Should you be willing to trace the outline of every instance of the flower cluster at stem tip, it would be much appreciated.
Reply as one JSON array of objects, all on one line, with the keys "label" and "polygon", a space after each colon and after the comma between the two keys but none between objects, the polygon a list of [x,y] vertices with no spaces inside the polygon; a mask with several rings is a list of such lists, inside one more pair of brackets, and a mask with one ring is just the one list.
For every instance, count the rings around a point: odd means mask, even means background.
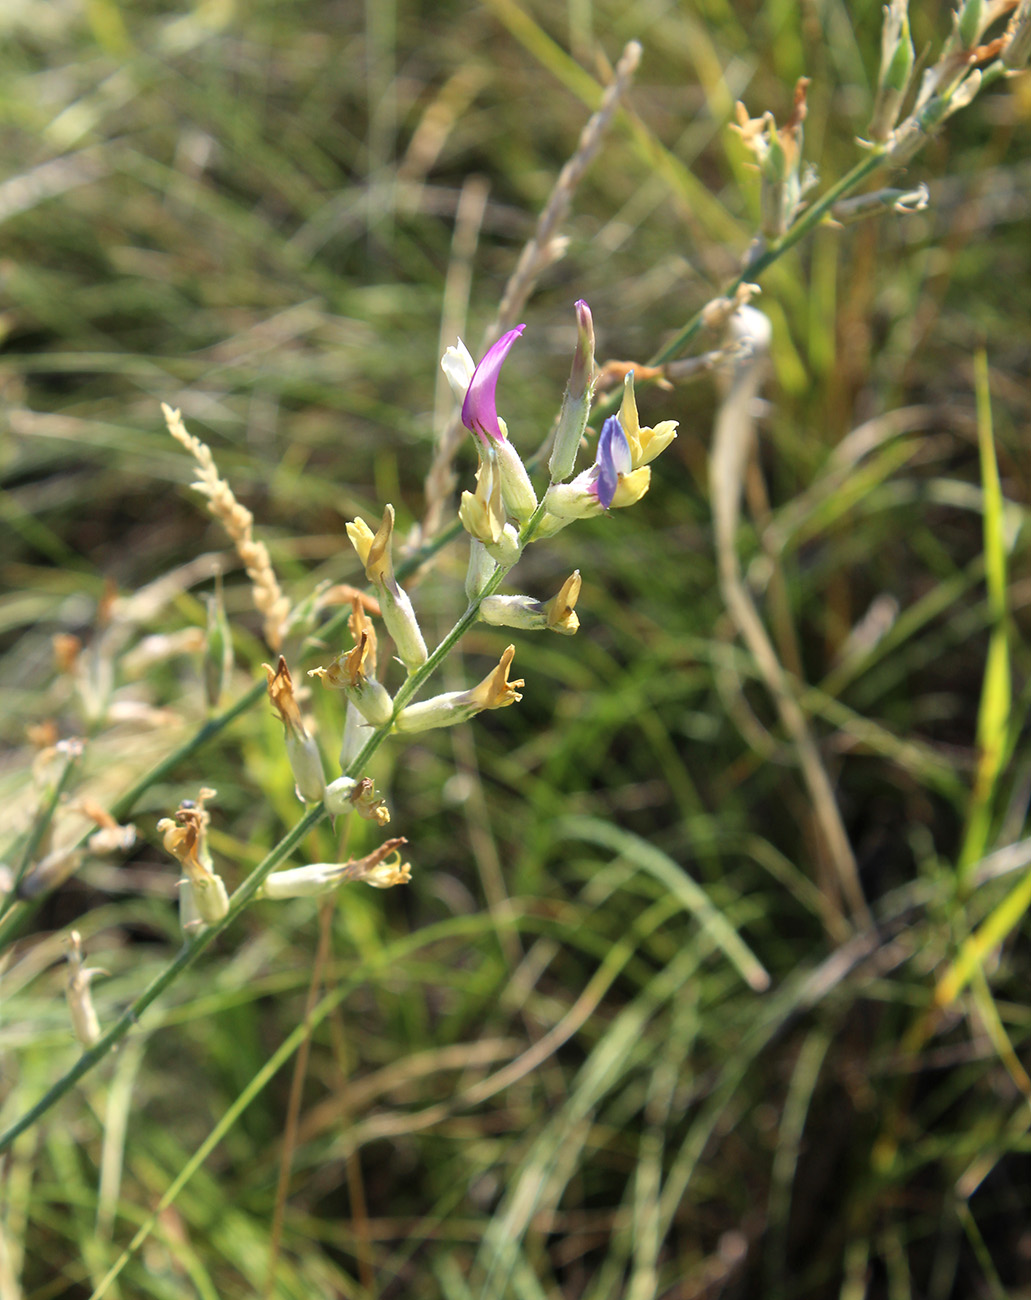
[{"label": "flower cluster at stem tip", "polygon": [[[582,585],[579,569],[567,576],[551,600],[496,591],[529,543],[552,536],[574,521],[636,504],[649,489],[652,461],[676,437],[676,421],[642,427],[635,399],[633,370],[627,372],[619,413],[603,420],[592,464],[573,476],[585,440],[598,375],[592,314],[585,301],[575,303],[577,340],[569,378],[551,442],[548,485],[540,501],[527,468],[509,438],[507,426],[497,410],[497,389],[503,364],[526,327],[522,323],[499,337],[476,364],[462,340],[446,350],[441,365],[460,405],[462,424],[471,432],[478,459],[475,490],[462,492],[458,515],[471,540],[465,591],[470,603],[466,615],[431,655],[410,597],[398,581],[393,557],[395,508],[387,503],[377,527],[357,517],[346,528],[372,590],[370,596],[355,592],[348,624],[353,643],[329,664],[308,671],[325,687],[343,693],[346,709],[339,759],[342,776],[327,782],[320,747],[305,721],[285,657],[265,667],[270,701],[282,724],[297,797],[306,804],[322,804],[331,817],[354,811],[383,828],[391,814],[370,777],[357,777],[356,769],[371,738],[451,726],[520,701],[524,681],[508,678],[516,648],[509,644],[497,664],[477,686],[417,699],[422,684],[473,617],[493,626],[574,634],[580,625],[575,610]],[[179,860],[182,921],[187,932],[217,923],[228,911],[228,895],[208,852],[205,800],[215,793],[207,790],[160,823],[167,850]],[[266,900],[320,895],[356,879],[382,889],[409,881],[410,868],[397,851],[405,839],[395,837],[364,858],[271,872],[259,892]],[[380,618],[408,678],[394,695],[377,672],[378,638],[372,614]]]},{"label": "flower cluster at stem tip", "polygon": [[[569,482],[587,427],[596,379],[593,321],[588,305],[582,300],[575,305],[578,331],[577,346],[549,461],[550,483],[529,541],[549,537],[574,520],[635,504],[647,492],[650,482],[650,462],[676,438],[676,421],[665,421],[654,428],[641,426],[635,397],[633,369],[627,372],[619,414],[605,419],[598,439],[594,463]],[[522,323],[499,337],[476,365],[462,340],[445,351],[441,366],[462,408],[462,424],[474,434],[479,461],[476,493],[464,492],[459,514],[468,533],[485,546],[493,559],[509,567],[519,556],[521,545],[510,520],[523,525],[538,511],[537,498],[523,462],[509,440],[507,426],[497,411],[496,396],[501,367],[526,326]]]}]

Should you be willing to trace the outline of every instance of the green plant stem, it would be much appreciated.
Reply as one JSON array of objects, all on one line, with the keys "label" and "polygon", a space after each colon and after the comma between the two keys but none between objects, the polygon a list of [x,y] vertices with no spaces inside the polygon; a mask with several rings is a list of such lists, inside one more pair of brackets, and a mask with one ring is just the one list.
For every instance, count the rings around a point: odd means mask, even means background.
[{"label": "green plant stem", "polygon": [[[265,682],[255,684],[224,712],[208,720],[190,737],[171,752],[124,793],[111,807],[111,815],[119,822],[129,816],[140,797],[151,787],[171,774],[180,764],[191,756],[238,717],[259,702],[266,692]],[[0,918],[0,951],[11,940],[52,891],[44,890],[34,897],[17,899]],[[60,782],[62,789],[68,770],[67,766]],[[86,831],[80,839],[80,846],[91,832]]]},{"label": "green plant stem", "polygon": [[[755,280],[774,263],[820,224],[834,205],[856,188],[885,163],[886,153],[883,147],[876,147],[822,196],[807,208],[778,241],[769,244],[756,258],[747,259],[743,269],[725,289],[722,296],[730,299],[742,285]],[[704,314],[703,308],[697,312],[666,345],[657,351],[648,361],[649,366],[660,366],[680,356],[703,328]],[[594,414],[604,416],[617,408],[622,398],[621,386],[598,403]]]},{"label": "green plant stem", "polygon": [[[105,1057],[129,1031],[148,1007],[192,964],[217,936],[225,930],[252,900],[268,876],[328,814],[321,802],[312,806],[298,824],[286,834],[231,896],[229,909],[223,918],[190,938],[176,956],[96,1043],[27,1111],[0,1135],[0,1153],[8,1148],[15,1139],[34,1124],[65,1096],[83,1076]],[[507,566],[497,565],[492,575],[461,617],[419,668],[412,672],[395,697],[394,717],[437,669],[460,638],[476,619],[483,599],[495,592],[508,570]],[[374,732],[355,760],[350,764],[346,775],[357,776],[393,729],[393,719]],[[233,708],[241,712],[255,691],[254,687]]]},{"label": "green plant stem", "polygon": [[[747,264],[723,294],[730,298],[743,283],[756,278],[814,229],[824,219],[832,207],[884,164],[886,155],[882,147],[872,151],[806,210],[785,234]],[[229,709],[206,722],[190,739],[171,753],[124,794],[111,809],[118,820],[128,814],[142,794],[210,740],[238,716],[257,704],[265,694],[264,683],[257,683]],[[457,519],[424,546],[398,564],[397,575],[401,581],[419,568],[460,534],[461,525]],[[672,339],[650,359],[649,365],[659,366],[682,354],[702,328],[704,312],[698,311]],[[19,900],[0,920],[0,949],[47,894],[31,901]],[[422,669],[411,676],[399,692],[400,709],[425,679]],[[319,638],[330,636],[344,626],[349,613],[341,610],[318,631]],[[599,402],[595,413],[603,416],[618,407],[622,392],[614,392]],[[383,741],[374,734],[358,758],[363,764]],[[543,511],[543,501],[524,531],[524,542],[530,539]],[[494,574],[489,588],[478,599],[494,592],[504,576],[503,572]],[[428,661],[435,668],[447,653],[446,649],[439,659],[432,655]],[[455,640],[477,616],[473,610]]]},{"label": "green plant stem", "polygon": [[[172,751],[117,799],[110,811],[119,822],[130,816],[137,802],[148,789],[168,777],[184,762],[243,714],[260,703],[266,695],[266,683],[259,680],[224,711],[210,718],[190,737]],[[6,909],[0,905],[0,952],[12,940],[53,890],[44,890],[32,898],[17,898],[12,889]],[[427,562],[462,531],[460,521],[456,519],[431,540],[397,565],[398,579],[404,579]],[[65,768],[47,812],[34,829],[23,851],[23,865],[15,879],[20,881],[50,819],[71,773],[71,761]],[[319,629],[318,638],[324,639],[332,636],[346,625],[350,610],[339,610]],[[301,652],[314,649],[313,638],[307,638]],[[85,832],[79,842],[83,843],[90,832]]]},{"label": "green plant stem", "polygon": [[72,1089],[76,1083],[110,1052],[138,1021],[141,1015],[241,912],[250,901],[266,878],[326,815],[324,806],[320,803],[310,809],[302,819],[269,853],[232,895],[227,913],[219,922],[193,935],[173,959],[91,1048],[84,1052],[75,1064],[25,1113],[0,1135],[0,1152],[6,1150],[18,1136],[34,1124]]},{"label": "green plant stem", "polygon": [[[265,879],[327,814],[320,802],[272,850],[233,895],[225,918],[189,940],[177,956],[119,1019],[39,1101],[0,1136],[0,1152],[9,1147],[16,1137],[34,1124],[124,1037],[143,1011],[183,972],[251,900]],[[806,210],[782,238],[749,262],[725,292],[730,297],[745,281],[757,277],[822,221],[833,206],[884,164],[884,150],[874,150]],[[397,693],[392,720],[374,732],[346,773],[357,776],[392,730],[394,718],[436,670],[477,617],[482,600],[496,591],[509,569],[498,564],[486,585],[424,663],[410,675]],[[198,732],[131,788],[115,806],[115,816],[125,815],[142,793],[259,700],[264,693],[264,684],[258,682],[224,713],[206,723]],[[649,363],[658,366],[682,353],[702,327],[703,314],[699,311]],[[415,570],[461,531],[456,521],[397,569],[399,578]],[[521,533],[524,544],[531,538],[543,511],[543,500]],[[347,615],[342,610],[319,633],[326,636],[344,624]],[[6,939],[15,908],[0,923],[0,945]],[[602,412],[619,399],[616,393],[600,404]]]},{"label": "green plant stem", "polygon": [[395,695],[392,721],[376,731],[361,752],[348,769],[347,776],[357,776],[368,760],[390,732],[394,720],[406,704],[436,670],[444,660],[461,637],[477,619],[482,601],[496,592],[511,566],[498,565],[481,590],[471,601],[465,612],[420,667],[411,673]]},{"label": "green plant stem", "polygon": [[89,1300],[100,1300],[152,1231],[164,1210],[168,1208],[245,1110],[295,1052],[303,1046],[314,1030],[353,990],[349,983],[326,994],[276,1050],[219,1119],[215,1126],[169,1185],[155,1209],[145,1221],[93,1292]]},{"label": "green plant stem", "polygon": [[[68,753],[67,758],[46,805],[40,812],[27,836],[21,853],[18,867],[15,872],[13,885],[7,899],[13,899],[19,886],[30,868],[51,823],[55,812],[72,774],[81,758],[82,749],[78,747]],[[10,911],[11,903],[5,907],[0,903],[0,912]]]},{"label": "green plant stem", "polygon": [[[731,297],[741,285],[759,276],[821,223],[832,207],[882,166],[886,155],[882,147],[873,150],[857,164],[822,196],[807,208],[779,240],[770,244],[755,259],[747,259],[742,271],[725,291],[724,296]],[[651,364],[659,365],[680,355],[702,326],[702,315],[700,311],[666,346],[659,351]]]}]

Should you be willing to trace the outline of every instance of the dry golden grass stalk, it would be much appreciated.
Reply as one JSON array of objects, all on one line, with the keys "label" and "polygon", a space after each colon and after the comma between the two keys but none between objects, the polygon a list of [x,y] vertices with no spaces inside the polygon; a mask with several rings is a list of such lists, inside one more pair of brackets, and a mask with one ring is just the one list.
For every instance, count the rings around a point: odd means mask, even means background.
[{"label": "dry golden grass stalk", "polygon": [[564,246],[556,232],[566,216],[578,185],[601,145],[604,134],[622,99],[628,90],[641,59],[642,47],[637,41],[629,41],[625,47],[614,71],[613,79],[604,92],[600,105],[583,128],[575,151],[563,167],[538,222],[535,234],[524,248],[503,295],[496,320],[488,331],[483,347],[488,346],[514,324],[542,272],[561,257]]},{"label": "dry golden grass stalk", "polygon": [[193,457],[199,469],[199,480],[191,485],[208,499],[208,510],[222,524],[232,541],[251,582],[255,606],[263,616],[263,632],[270,649],[278,652],[281,647],[289,612],[289,602],[282,592],[275,574],[265,545],[253,538],[253,514],[238,502],[230,486],[220,475],[209,447],[186,430],[180,412],[162,402],[162,410],[169,432]]},{"label": "dry golden grass stalk", "polygon": [[[577,147],[560,172],[532,236],[523,249],[504,291],[496,318],[484,333],[480,355],[507,329],[512,327],[543,272],[562,257],[567,242],[557,231],[567,215],[578,185],[601,145],[606,130],[630,86],[641,59],[642,46],[631,40],[625,47],[599,105],[582,130]],[[465,436],[458,413],[454,414],[441,435],[425,487],[427,507],[424,521],[410,543],[416,546],[434,535],[440,526],[444,508],[456,481],[451,463]],[[461,208],[455,234],[454,257],[461,281],[460,291],[451,286],[454,298],[468,297],[467,279],[486,197],[478,189],[462,191],[468,203],[468,216]],[[453,334],[442,329],[442,338],[449,342]],[[446,327],[454,312],[447,312],[443,323]]]}]

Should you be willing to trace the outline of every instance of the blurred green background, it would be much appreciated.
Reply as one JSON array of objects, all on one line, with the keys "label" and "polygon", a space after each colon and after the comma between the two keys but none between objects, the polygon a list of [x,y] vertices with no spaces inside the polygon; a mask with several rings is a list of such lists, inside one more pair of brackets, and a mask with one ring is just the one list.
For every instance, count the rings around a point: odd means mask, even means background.
[{"label": "blurred green background", "polygon": [[[681,422],[640,506],[573,527],[525,557],[514,588],[549,597],[573,567],[585,576],[575,639],[476,629],[444,670],[440,690],[476,682],[512,639],[524,700],[469,727],[386,744],[374,764],[414,869],[406,889],[338,895],[322,981],[342,999],[313,1033],[288,1197],[276,1193],[290,1067],[257,1092],[106,1295],[163,1297],[744,1298],[1031,1296],[1027,955],[1018,875],[957,891],[956,865],[972,818],[983,819],[985,852],[1022,841],[1031,786],[1026,743],[1029,479],[1031,80],[1025,73],[975,100],[909,167],[904,182],[929,184],[927,211],[820,230],[766,274],[759,304],[774,324],[773,360],[739,550],[783,663],[798,679],[880,929],[855,940],[828,933],[826,868],[796,756],[718,594],[706,458],[718,392],[711,379],[638,393],[643,420]],[[213,555],[223,556],[238,662],[228,701],[248,690],[266,656],[245,577],[194,492],[190,461],[164,430],[159,403],[178,405],[254,518],[292,599],[362,577],[343,525],[394,502],[402,535],[423,516],[423,480],[452,406],[437,364],[457,331],[475,348],[546,199],[628,38],[645,49],[634,89],[572,204],[566,255],[540,280],[498,393],[515,445],[535,450],[557,411],[574,341],[573,301],[592,304],[600,359],[645,360],[736,273],[757,224],[758,185],[730,123],[736,99],[785,120],[796,78],[811,77],[805,152],[829,185],[857,161],[879,59],[880,4],[494,0],[484,3],[7,0],[0,13],[1,794],[9,860],[42,798],[30,772],[40,723],[91,740],[54,837],[75,829],[75,799],[110,803],[206,720],[200,657],[144,640],[203,626]],[[315,904],[257,904],[172,989],[130,1040],[13,1149],[1,1184],[0,1295],[86,1298],[211,1129],[301,1020],[319,938]],[[84,935],[101,1023],[110,1022],[179,947],[173,868],[153,827],[202,785],[217,787],[212,847],[232,887],[300,817],[277,722],[259,705],[143,796],[133,813],[141,839],[126,862],[92,859],[41,907],[8,953],[0,1013],[2,1119],[12,1121],[77,1057],[64,1006],[61,935],[73,922]],[[985,348],[1005,513],[986,529],[1007,550],[1009,619],[1000,625],[1014,685],[1006,764],[989,790],[976,790],[978,722],[993,613],[985,596],[985,512],[975,399],[975,353]],[[70,675],[54,669],[55,634],[98,646],[113,595],[131,612],[103,717],[87,719]],[[463,611],[464,546],[448,547],[412,591],[430,641]],[[966,992],[929,1021],[934,986],[971,932],[1002,904],[1008,922]],[[692,877],[772,975],[769,993],[749,989],[674,881]],[[310,700],[324,754],[335,759],[343,710],[328,692]],[[946,5],[913,12],[914,44],[933,53],[950,28]],[[842,471],[834,449],[866,423],[871,449]],[[308,860],[336,860],[339,837],[324,824],[306,847]],[[276,1200],[286,1207],[273,1289],[266,1279]],[[371,850],[378,838],[364,822],[351,829],[347,851]],[[291,662],[296,678],[343,647],[340,642]],[[881,637],[852,638],[872,608],[882,614]]]}]

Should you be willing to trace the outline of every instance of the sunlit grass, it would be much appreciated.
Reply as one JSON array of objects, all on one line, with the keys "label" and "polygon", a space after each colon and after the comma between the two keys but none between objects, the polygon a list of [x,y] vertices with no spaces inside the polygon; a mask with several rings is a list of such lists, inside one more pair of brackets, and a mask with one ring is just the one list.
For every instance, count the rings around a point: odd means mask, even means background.
[{"label": "sunlit grass", "polygon": [[[778,1297],[995,1295],[1024,1283],[1027,1013],[1023,874],[976,883],[983,854],[1022,840],[1030,784],[1020,733],[1026,709],[1028,276],[1021,194],[1029,168],[1027,76],[977,101],[908,170],[933,190],[929,211],[819,232],[770,271],[759,303],[773,322],[772,371],[738,547],[744,572],[817,736],[879,930],[839,943],[828,934],[828,868],[796,756],[719,596],[705,466],[718,390],[711,380],[640,392],[641,412],[682,423],[640,507],[573,528],[528,555],[519,580],[539,596],[578,566],[586,580],[575,639],[515,635],[524,701],[461,732],[390,741],[374,761],[414,867],[407,889],[341,893],[319,995],[273,1295],[607,1298],[738,1293]],[[728,123],[736,97],[785,117],[796,77],[812,77],[806,151],[829,184],[854,165],[875,75],[880,6],[533,4],[474,7],[286,7],[11,6],[0,83],[7,176],[35,175],[45,193],[1,183],[3,475],[3,801],[10,867],[35,810],[26,728],[53,717],[63,737],[84,729],[72,682],[53,670],[52,634],[96,642],[106,582],[127,597],[207,552],[222,554],[238,663],[224,706],[246,694],[266,657],[247,582],[191,492],[192,466],[163,430],[159,402],[178,404],[251,511],[290,595],[361,577],[343,522],[394,500],[402,530],[418,520],[433,441],[440,319],[461,187],[475,173],[489,183],[463,337],[477,339],[624,40],[645,45],[637,88],[573,203],[568,254],[543,278],[502,384],[512,438],[530,451],[550,426],[566,378],[575,298],[591,302],[604,359],[646,360],[737,272],[757,214],[756,187]],[[319,937],[314,905],[255,903],[165,994],[126,1041],[12,1149],[0,1194],[0,1293],[89,1296],[184,1171],[190,1172],[107,1295],[242,1297],[264,1293],[290,1075]],[[90,860],[25,923],[0,1003],[4,1127],[79,1056],[66,1020],[62,932],[82,931],[102,1025],[109,1025],[179,949],[173,870],[153,826],[203,784],[218,788],[212,848],[233,887],[300,818],[278,724],[260,701],[143,794],[133,814],[142,842],[125,864]],[[108,807],[207,718],[198,656],[184,655],[117,682],[125,716],[90,737],[81,789]],[[461,613],[461,543],[444,551],[414,590],[428,634],[439,638]],[[144,613],[130,639],[203,624],[208,571],[194,570]],[[1013,680],[1009,750],[988,774],[977,740],[999,695],[1001,638]],[[440,689],[475,680],[508,639],[478,626]],[[343,713],[328,692],[311,699],[323,753],[335,759]],[[340,838],[323,822],[296,860],[332,860]],[[940,40],[945,17],[914,13],[916,44]],[[364,821],[348,831],[347,853],[371,850],[376,835]],[[291,646],[300,677],[327,652]]]}]

